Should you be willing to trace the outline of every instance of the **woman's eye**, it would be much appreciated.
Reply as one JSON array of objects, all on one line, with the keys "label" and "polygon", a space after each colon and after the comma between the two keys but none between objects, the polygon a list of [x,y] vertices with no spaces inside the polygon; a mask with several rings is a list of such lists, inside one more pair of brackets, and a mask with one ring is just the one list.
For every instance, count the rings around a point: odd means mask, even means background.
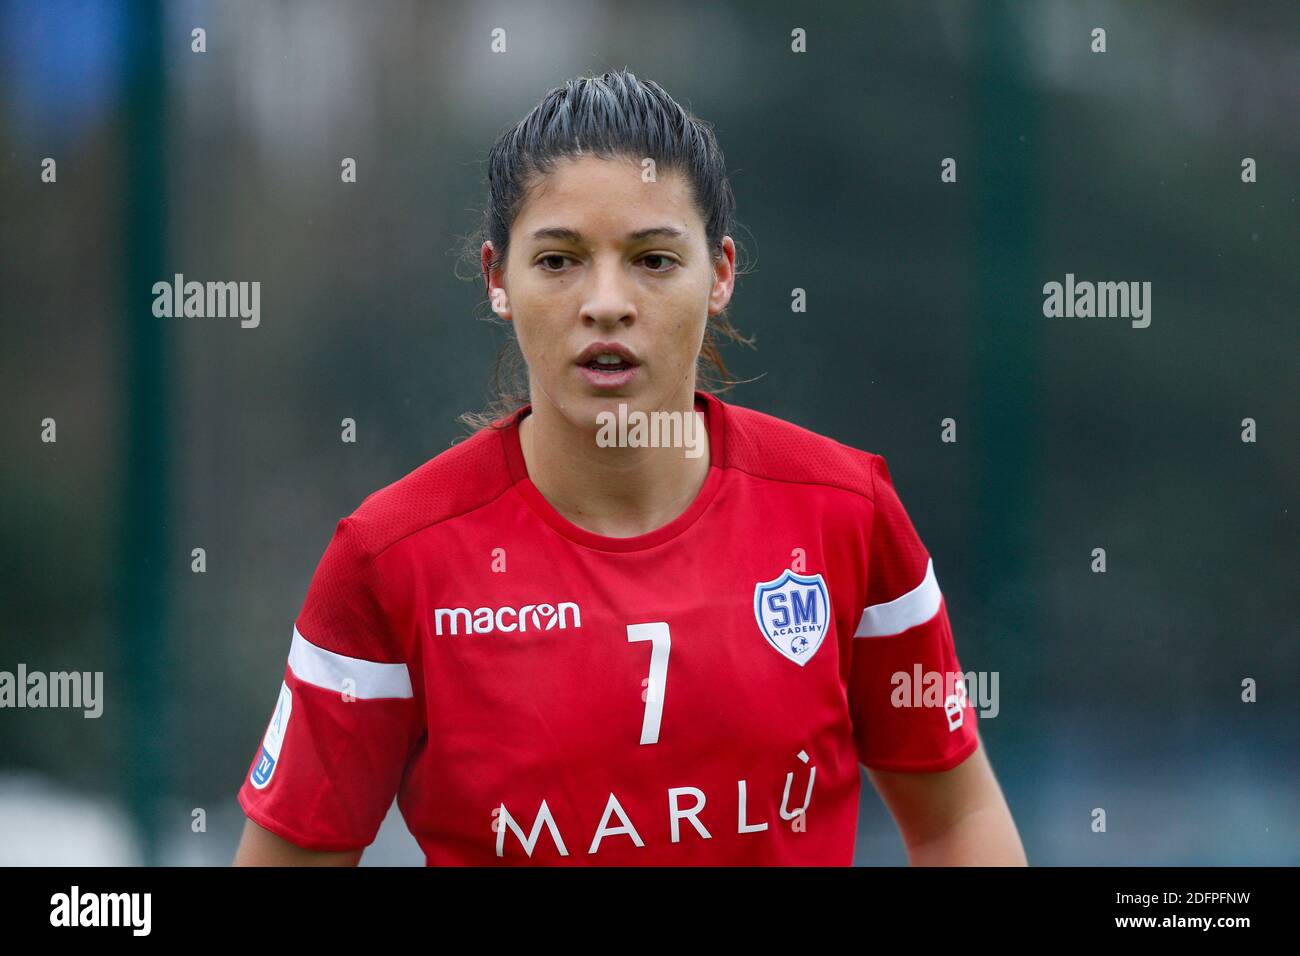
[{"label": "woman's eye", "polygon": [[[663,254],[649,254],[641,258],[642,262],[647,264],[652,272],[667,272],[677,265],[676,261],[671,257]],[[564,265],[571,257],[561,254],[549,254],[538,259],[537,263],[542,266],[543,271],[557,272],[563,271]]]}]

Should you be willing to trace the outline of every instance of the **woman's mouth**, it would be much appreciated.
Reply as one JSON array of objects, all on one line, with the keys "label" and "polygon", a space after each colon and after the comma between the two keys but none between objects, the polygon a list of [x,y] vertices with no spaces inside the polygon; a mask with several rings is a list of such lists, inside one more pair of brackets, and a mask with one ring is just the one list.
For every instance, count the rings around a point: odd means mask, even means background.
[{"label": "woman's mouth", "polygon": [[578,366],[579,372],[587,383],[601,389],[610,389],[622,387],[630,383],[637,374],[638,366],[622,362],[615,364],[606,364],[593,361],[593,362]]},{"label": "woman's mouth", "polygon": [[602,372],[616,372],[633,367],[631,363],[614,354],[604,353],[584,365],[586,368]]},{"label": "woman's mouth", "polygon": [[606,389],[622,387],[629,383],[636,375],[639,364],[633,351],[617,343],[592,343],[578,357],[576,364],[582,377],[590,384],[599,388]]}]

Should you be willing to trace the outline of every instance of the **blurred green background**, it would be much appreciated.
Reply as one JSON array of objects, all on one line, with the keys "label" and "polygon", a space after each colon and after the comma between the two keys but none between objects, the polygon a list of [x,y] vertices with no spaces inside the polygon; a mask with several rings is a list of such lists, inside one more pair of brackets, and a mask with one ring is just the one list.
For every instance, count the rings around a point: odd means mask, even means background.
[{"label": "blurred green background", "polygon": [[[1300,300],[1300,7],[1293,2],[789,3],[87,3],[14,0],[0,6],[0,502],[0,669],[104,671],[105,712],[0,710],[0,863],[228,863],[244,819],[234,799],[274,704],[297,610],[336,520],[463,434],[455,416],[486,404],[491,363],[502,337],[459,250],[484,204],[483,160],[492,141],[565,78],[626,66],[714,125],[729,163],[748,264],[730,311],[759,348],[725,353],[738,377],[759,377],[723,396],[887,457],[897,488],[936,564],[964,669],[1000,673],[1000,712],[979,728],[1034,864],[1291,864],[1300,863],[1297,676],[1297,304]],[[151,285],[178,272],[199,280],[261,281],[261,321],[154,318]],[[1152,283],[1152,321],[1044,318],[1042,285],[1066,277]],[[866,780],[856,860],[865,865],[905,863],[902,840]],[[422,863],[395,810],[363,863]],[[340,183],[342,158],[357,159],[357,183]],[[958,160],[958,182],[939,182],[944,157]],[[1107,809],[1107,833],[1090,832],[1092,808]],[[357,420],[357,443],[339,441],[342,418]],[[1107,30],[1107,52],[1090,52],[1092,28]],[[1242,158],[1257,160],[1258,182],[1241,182]],[[42,419],[56,419],[58,443],[41,442]],[[1107,573],[1090,571],[1094,547],[1107,549]],[[790,52],[794,28],[807,30],[807,53]],[[57,160],[57,183],[41,182],[43,158]],[[1243,679],[1258,681],[1258,702],[1241,702]],[[794,288],[807,290],[808,312],[790,311]],[[207,573],[191,573],[194,547],[206,549]],[[1242,419],[1257,421],[1258,442],[1241,441]],[[956,420],[957,443],[940,442],[944,418]],[[194,28],[206,30],[206,53],[191,51]],[[506,31],[506,53],[490,51],[495,28]]]}]

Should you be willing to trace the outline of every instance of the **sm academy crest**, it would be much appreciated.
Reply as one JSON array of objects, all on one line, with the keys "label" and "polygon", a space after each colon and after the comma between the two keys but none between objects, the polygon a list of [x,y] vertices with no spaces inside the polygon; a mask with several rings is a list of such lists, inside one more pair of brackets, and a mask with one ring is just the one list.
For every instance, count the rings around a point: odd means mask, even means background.
[{"label": "sm academy crest", "polygon": [[755,586],[754,609],[758,626],[769,643],[786,658],[802,666],[815,654],[824,639],[829,624],[829,601],[825,582],[821,575],[800,575],[788,569],[778,577]]}]

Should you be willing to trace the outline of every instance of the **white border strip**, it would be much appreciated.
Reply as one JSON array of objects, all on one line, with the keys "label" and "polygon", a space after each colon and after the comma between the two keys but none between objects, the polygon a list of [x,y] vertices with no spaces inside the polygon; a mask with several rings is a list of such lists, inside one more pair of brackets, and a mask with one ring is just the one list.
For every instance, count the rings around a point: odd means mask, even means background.
[{"label": "white border strip", "polygon": [[934,574],[932,558],[927,563],[925,577],[919,585],[897,599],[865,608],[854,637],[883,637],[894,636],[931,619],[938,611],[941,599],[941,593]]},{"label": "white border strip", "polygon": [[[350,657],[332,652],[311,643],[304,638],[295,626],[288,661],[289,668],[300,680],[326,690],[342,693],[346,689],[349,694],[357,699],[376,699],[409,698],[413,696],[409,672],[406,663],[380,663]],[[344,680],[351,680],[353,684],[345,685]]]}]

